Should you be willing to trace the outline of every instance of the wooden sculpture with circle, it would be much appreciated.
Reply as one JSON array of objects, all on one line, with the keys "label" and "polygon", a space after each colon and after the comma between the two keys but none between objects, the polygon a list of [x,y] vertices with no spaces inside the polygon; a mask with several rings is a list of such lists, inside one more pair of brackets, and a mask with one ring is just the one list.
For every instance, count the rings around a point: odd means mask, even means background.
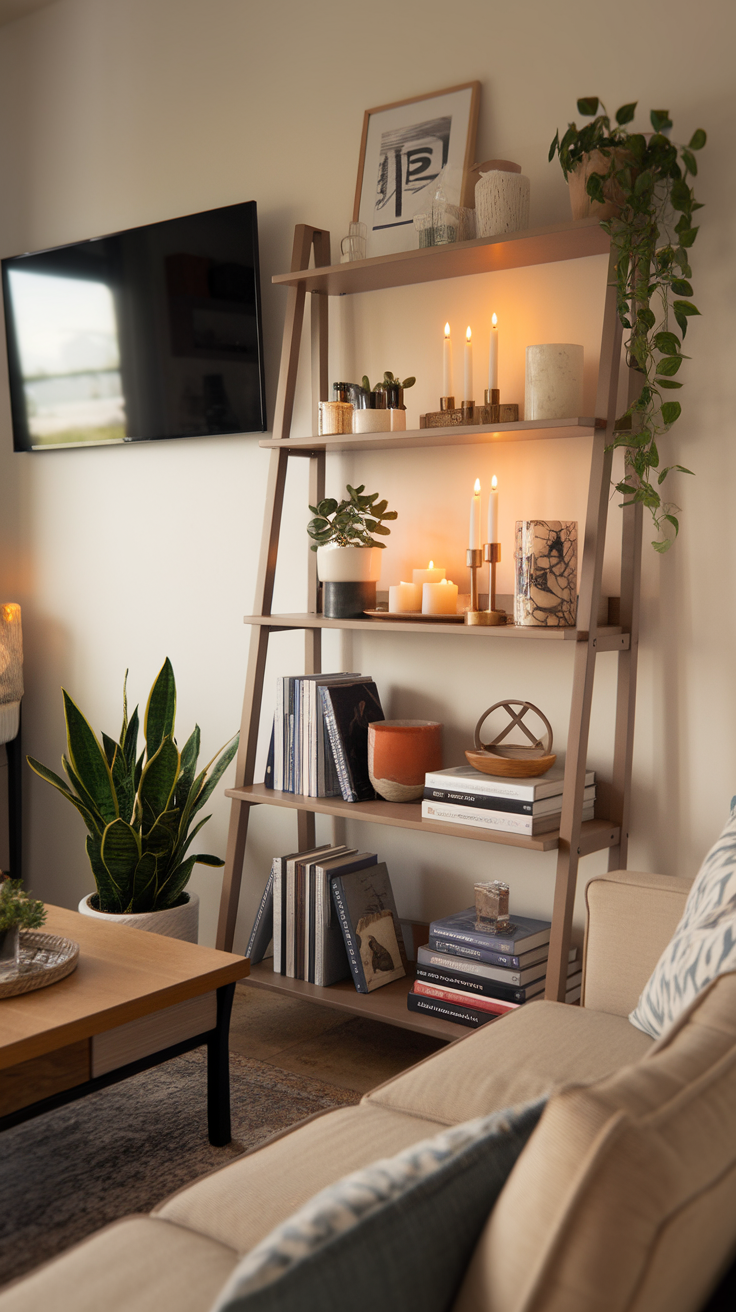
[{"label": "wooden sculpture with circle", "polygon": [[[474,736],[475,750],[464,752],[471,766],[489,775],[521,778],[538,776],[550,769],[556,760],[556,755],[552,754],[553,732],[549,721],[540,709],[527,701],[511,699],[498,702],[485,711],[476,725]],[[482,726],[493,713],[500,710],[506,711],[509,721],[491,742],[484,744],[480,737]],[[544,727],[543,737],[537,737],[524,720],[529,711],[538,717]],[[526,738],[528,743],[506,743],[507,736],[517,727]]]}]

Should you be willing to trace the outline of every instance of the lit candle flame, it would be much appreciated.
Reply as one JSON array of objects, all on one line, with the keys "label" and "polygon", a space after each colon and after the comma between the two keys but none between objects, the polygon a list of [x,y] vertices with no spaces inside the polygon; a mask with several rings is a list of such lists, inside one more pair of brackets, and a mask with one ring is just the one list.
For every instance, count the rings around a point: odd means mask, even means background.
[{"label": "lit candle flame", "polygon": [[471,329],[469,325],[466,331],[466,339],[468,342],[471,341],[472,335]]},{"label": "lit candle flame", "polygon": [[481,486],[479,478],[476,478],[474,486],[474,495],[480,495],[481,490]]},{"label": "lit candle flame", "polygon": [[444,330],[444,336],[449,339],[450,333],[450,327],[449,322],[446,322]]},{"label": "lit candle flame", "polygon": [[496,492],[497,486],[497,478],[495,474],[492,477],[492,490]]},{"label": "lit candle flame", "polygon": [[495,312],[494,312],[492,316],[492,326],[495,330],[497,327],[497,316]]},{"label": "lit candle flame", "polygon": [[430,560],[429,563],[428,568],[430,569],[434,569],[433,560]]}]

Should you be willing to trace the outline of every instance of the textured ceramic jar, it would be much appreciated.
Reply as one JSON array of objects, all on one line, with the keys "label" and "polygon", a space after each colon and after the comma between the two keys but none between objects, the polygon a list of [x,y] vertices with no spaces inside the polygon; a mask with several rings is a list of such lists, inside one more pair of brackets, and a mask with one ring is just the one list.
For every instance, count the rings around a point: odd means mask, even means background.
[{"label": "textured ceramic jar", "polygon": [[529,345],[526,352],[525,403],[524,420],[536,420],[570,418],[580,416],[583,408],[583,385],[584,349],[582,345],[564,343]]},{"label": "textured ceramic jar", "polygon": [[97,911],[90,905],[93,894],[86,896],[79,903],[78,910],[81,914],[192,943],[198,943],[199,899],[197,893],[189,892],[184,895],[188,900],[177,906],[158,911],[128,914],[116,914]]},{"label": "textured ceramic jar", "polygon": [[391,802],[407,802],[423,797],[425,776],[426,772],[442,768],[442,726],[439,722],[406,719],[380,721],[370,724],[368,730],[368,767],[371,784],[380,796]]},{"label": "textured ceramic jar", "polygon": [[478,237],[487,237],[526,229],[529,225],[530,201],[530,180],[520,173],[494,169],[482,175],[475,188],[476,227]]}]

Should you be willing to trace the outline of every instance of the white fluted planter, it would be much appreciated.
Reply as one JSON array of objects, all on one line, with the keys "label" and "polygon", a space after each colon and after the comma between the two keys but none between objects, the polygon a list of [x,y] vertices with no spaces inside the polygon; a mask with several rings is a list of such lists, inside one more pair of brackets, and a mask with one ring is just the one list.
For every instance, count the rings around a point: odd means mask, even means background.
[{"label": "white fluted planter", "polygon": [[78,911],[83,915],[118,923],[149,932],[179,939],[183,941],[194,943],[198,943],[199,899],[196,893],[190,892],[184,895],[189,899],[180,905],[162,910],[144,913],[122,914],[106,913],[95,910],[90,904],[93,894],[85,896],[78,905]]}]

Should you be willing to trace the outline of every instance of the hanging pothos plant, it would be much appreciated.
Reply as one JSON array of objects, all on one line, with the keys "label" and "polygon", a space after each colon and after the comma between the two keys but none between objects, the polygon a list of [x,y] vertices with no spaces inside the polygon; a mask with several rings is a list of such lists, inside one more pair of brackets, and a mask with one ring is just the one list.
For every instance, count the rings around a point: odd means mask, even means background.
[{"label": "hanging pothos plant", "polygon": [[687,177],[698,174],[695,153],[706,144],[706,133],[698,128],[686,148],[672,143],[667,136],[672,124],[667,110],[651,110],[652,133],[633,133],[627,129],[636,112],[636,101],[618,109],[613,126],[603,104],[594,96],[577,101],[578,113],[594,120],[580,129],[572,122],[561,139],[557,132],[549,150],[550,162],[557,153],[566,178],[595,150],[609,162],[606,172],[592,172],[587,180],[587,194],[595,201],[615,200],[620,214],[600,224],[610,235],[616,261],[618,315],[629,336],[624,340],[628,363],[642,374],[642,392],[616,422],[613,445],[625,450],[625,474],[615,488],[628,499],[622,504],[641,503],[650,509],[657,532],[654,549],[665,553],[679,531],[678,507],[664,501],[659,491],[671,469],[692,473],[680,465],[660,465],[658,441],[680,417],[681,403],[666,394],[683,387],[676,377],[684,358],[682,347],[690,317],[700,313],[693,303],[689,252],[698,234],[692,215],[700,208]]}]

